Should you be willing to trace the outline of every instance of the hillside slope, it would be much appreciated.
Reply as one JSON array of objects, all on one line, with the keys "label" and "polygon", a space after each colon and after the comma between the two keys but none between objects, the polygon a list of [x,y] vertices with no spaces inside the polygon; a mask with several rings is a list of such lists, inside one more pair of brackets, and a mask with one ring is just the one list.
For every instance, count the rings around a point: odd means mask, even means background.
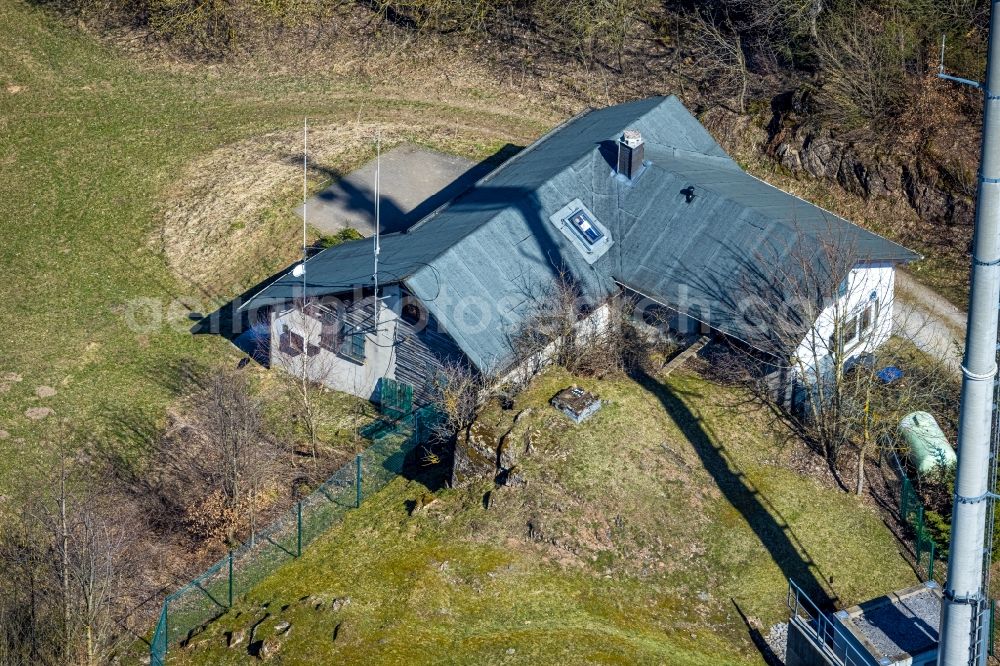
[{"label": "hillside slope", "polygon": [[[763,630],[787,617],[783,606],[788,576],[844,607],[916,581],[874,508],[834,487],[821,473],[801,474],[802,444],[765,435],[763,414],[742,409],[738,393],[690,374],[658,380],[582,380],[554,370],[538,379],[509,412],[491,406],[480,423],[504,433],[520,410],[533,408],[517,425],[512,440],[525,487],[496,487],[490,479],[459,489],[427,490],[441,480],[441,471],[424,466],[415,480],[397,480],[310,548],[302,559],[276,572],[226,615],[171,654],[171,664],[247,663],[261,647],[285,663],[622,663],[731,664],[761,663],[740,613]],[[549,396],[574,381],[600,394],[607,403],[592,420],[578,427],[546,404]]]}]

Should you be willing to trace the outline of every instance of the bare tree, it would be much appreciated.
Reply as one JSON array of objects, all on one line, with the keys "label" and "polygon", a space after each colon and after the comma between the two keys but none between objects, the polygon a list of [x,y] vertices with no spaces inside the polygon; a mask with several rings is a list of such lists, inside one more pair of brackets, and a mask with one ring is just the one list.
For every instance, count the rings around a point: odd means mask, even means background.
[{"label": "bare tree", "polygon": [[220,370],[208,378],[204,388],[190,397],[186,409],[171,412],[170,423],[158,440],[147,477],[142,480],[139,493],[155,500],[154,523],[170,529],[183,528],[199,541],[211,541],[221,538],[233,544],[238,530],[247,529],[251,540],[255,537],[258,510],[272,476],[278,449],[267,436],[263,424],[262,405],[253,392],[246,377],[236,371]]},{"label": "bare tree", "polygon": [[435,435],[441,439],[448,439],[462,432],[467,438],[469,429],[472,425],[480,408],[490,394],[492,382],[489,376],[473,367],[467,360],[450,360],[438,371],[435,383],[436,405],[445,418],[435,426]]},{"label": "bare tree", "polygon": [[639,19],[645,10],[633,0],[538,0],[531,6],[531,13],[536,21],[546,26],[548,32],[562,32],[562,43],[574,45],[583,60],[593,60],[606,53],[616,59],[619,71],[625,70],[623,60],[628,42],[629,30],[635,30]]},{"label": "bare tree", "polygon": [[203,394],[198,401],[198,418],[203,436],[216,452],[215,458],[221,462],[223,490],[230,510],[245,509],[248,515],[251,541],[256,533],[257,521],[257,508],[260,501],[260,491],[270,470],[271,455],[264,443],[262,404],[254,395],[244,374],[220,371],[210,377]]},{"label": "bare tree", "polygon": [[[360,385],[370,379],[362,363],[369,338],[374,337],[377,343],[395,326],[389,322],[393,315],[384,307],[374,308],[375,298],[357,292],[352,298],[342,299],[335,297],[294,302],[290,310],[282,314],[286,330],[280,333],[278,351],[281,356],[280,362],[296,379],[290,383],[290,395],[296,406],[296,417],[306,434],[310,453],[315,463],[320,454],[320,432],[327,424],[329,416],[322,408],[319,396],[331,385],[341,387],[353,394],[359,394]],[[376,312],[380,322],[375,323]]]},{"label": "bare tree", "polygon": [[52,556],[51,543],[37,522],[29,519],[30,515],[24,514],[16,520],[7,520],[0,531],[0,568],[5,573],[0,579],[0,664],[35,664],[58,663],[63,660],[65,643],[64,632],[66,625],[64,609],[60,601],[63,597],[58,573]]},{"label": "bare tree", "polygon": [[[770,405],[821,451],[835,473],[843,450],[854,450],[855,491],[864,491],[866,462],[880,445],[894,445],[899,420],[908,412],[919,409],[950,411],[953,376],[944,359],[924,356],[907,340],[894,336],[897,328],[892,316],[896,306],[888,264],[870,261],[853,242],[830,233],[816,236],[797,233],[793,239],[780,241],[747,264],[739,278],[739,307],[748,331],[749,344],[733,343],[733,356],[756,395]],[[896,383],[880,372],[884,367],[902,365],[911,376]],[[759,267],[769,266],[767,276]]]},{"label": "bare tree", "polygon": [[0,663],[85,663],[91,665],[107,663],[129,638],[121,625],[123,610],[134,593],[139,554],[134,546],[142,516],[135,513],[134,506],[104,487],[98,489],[71,455],[65,432],[56,443],[60,464],[48,483],[27,490],[26,510],[0,533],[0,565],[6,573],[0,587]]},{"label": "bare tree", "polygon": [[896,35],[892,33],[891,23],[873,12],[859,12],[853,16],[836,16],[817,39],[817,49],[824,79],[818,95],[823,102],[824,113],[841,127],[874,131],[885,130],[891,127],[891,121],[899,115],[908,95],[904,56]]},{"label": "bare tree", "polygon": [[63,576],[69,583],[67,606],[71,629],[69,635],[72,642],[79,642],[88,666],[105,663],[125,639],[118,627],[115,611],[122,608],[134,575],[138,555],[132,550],[135,543],[135,522],[129,521],[105,496],[83,495],[72,509],[66,528],[68,535]]},{"label": "bare tree", "polygon": [[718,12],[705,11],[692,14],[689,18],[690,28],[686,34],[686,49],[691,53],[695,66],[705,74],[703,81],[711,88],[710,93],[735,102],[736,111],[744,114],[751,78],[742,35],[727,11]]},{"label": "bare tree", "polygon": [[[848,421],[851,442],[855,453],[855,493],[860,494],[864,491],[866,480],[866,462],[880,454],[887,448],[899,451],[905,450],[905,444],[900,440],[898,429],[902,418],[913,411],[926,411],[934,413],[946,424],[957,416],[960,385],[945,361],[919,352],[910,341],[894,336],[877,351],[877,363],[856,365],[849,376],[847,390],[852,416]],[[879,371],[888,365],[905,367],[905,376],[890,383],[878,375]]]},{"label": "bare tree", "polygon": [[743,17],[744,29],[758,32],[767,37],[781,39],[794,39],[798,34],[806,33],[814,40],[818,38],[818,21],[825,7],[823,0],[724,0],[723,4],[732,11],[740,13]]},{"label": "bare tree", "polygon": [[523,285],[519,288],[526,301],[526,312],[519,322],[507,333],[507,343],[515,372],[506,374],[529,378],[548,364],[558,365],[573,373],[597,375],[619,372],[644,361],[649,352],[648,343],[630,324],[635,301],[622,294],[597,303],[583,297],[582,289],[567,269],[559,270],[553,282],[543,286]]}]

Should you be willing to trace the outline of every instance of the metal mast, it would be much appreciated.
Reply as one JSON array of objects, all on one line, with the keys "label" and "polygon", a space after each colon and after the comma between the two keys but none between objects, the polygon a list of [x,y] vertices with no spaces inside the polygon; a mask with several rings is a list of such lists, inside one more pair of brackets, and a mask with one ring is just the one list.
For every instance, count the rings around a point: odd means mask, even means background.
[{"label": "metal mast", "polygon": [[301,265],[302,289],[301,317],[303,328],[302,373],[303,395],[308,395],[308,379],[307,364],[309,339],[308,334],[309,325],[307,321],[306,304],[307,285],[306,268],[306,262],[308,257],[307,234],[307,212],[308,204],[307,200],[308,192],[307,172],[308,164],[308,120],[306,115],[303,125],[303,204],[302,215],[303,219],[302,234],[302,261]]},{"label": "metal mast", "polygon": [[997,338],[1000,303],[1000,36],[1000,12],[997,5],[1000,0],[992,0],[986,82],[978,84],[940,73],[943,78],[976,85],[984,91],[984,114],[975,226],[966,347],[962,369],[963,375],[958,438],[958,458],[947,582],[945,587],[938,659],[939,666],[978,666],[985,663],[989,590],[984,588],[991,544],[986,543],[988,514],[992,511],[994,495],[991,485],[991,429],[993,418],[994,381],[997,373]]},{"label": "metal mast", "polygon": [[375,299],[374,306],[375,319],[373,324],[377,335],[379,323],[378,264],[380,252],[380,165],[381,133],[379,128],[376,132],[376,158],[375,181],[375,213],[374,252],[374,271],[373,275],[374,295]]}]

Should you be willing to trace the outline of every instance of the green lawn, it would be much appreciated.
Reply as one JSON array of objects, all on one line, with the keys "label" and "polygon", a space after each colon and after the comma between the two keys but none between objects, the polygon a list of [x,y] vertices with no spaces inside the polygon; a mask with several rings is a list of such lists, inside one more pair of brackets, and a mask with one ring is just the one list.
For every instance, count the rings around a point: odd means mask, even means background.
[{"label": "green lawn", "polygon": [[[738,394],[692,375],[673,377],[667,383],[577,380],[555,371],[539,379],[510,413],[490,408],[482,418],[503,433],[515,412],[529,405],[535,409],[514,432],[538,431],[532,453],[518,460],[527,487],[494,489],[492,483],[436,491],[436,501],[410,515],[414,502],[425,503],[432,471],[419,480],[397,480],[312,546],[302,559],[279,570],[186,647],[172,650],[173,663],[216,664],[248,662],[247,641],[228,649],[226,633],[244,631],[261,620],[254,637],[271,641],[283,663],[621,663],[732,664],[761,663],[736,607],[764,629],[786,617],[784,605],[787,575],[846,606],[917,582],[875,509],[831,485],[793,472],[790,461],[802,445],[763,435],[763,415],[740,408]],[[608,403],[591,421],[578,428],[546,405],[547,398],[573,380],[599,393]],[[331,601],[347,596],[351,603],[333,611]],[[290,621],[289,634],[277,636],[275,625]],[[483,494],[493,491],[493,506],[484,509]],[[542,535],[528,536],[529,519]]]},{"label": "green lawn", "polygon": [[[0,495],[47,464],[50,448],[38,442],[58,435],[56,419],[67,418],[90,439],[107,439],[141,454],[143,443],[181,387],[177,379],[185,363],[233,363],[236,351],[220,338],[188,335],[187,307],[205,310],[237,294],[232,285],[249,286],[295,258],[297,222],[291,212],[297,180],[262,196],[277,196],[268,209],[247,212],[274,227],[273,241],[249,256],[234,251],[225,278],[213,283],[187,281],[170,270],[156,238],[164,213],[188,177],[187,170],[205,156],[271,132],[295,133],[308,114],[320,138],[326,128],[383,122],[404,126],[395,136],[482,158],[509,141],[525,144],[557,120],[552,110],[529,110],[526,103],[511,104],[467,81],[455,84],[414,74],[421,63],[401,64],[397,70],[347,76],[329,63],[288,61],[288,68],[309,76],[255,63],[212,66],[173,65],[141,55],[123,56],[37,7],[18,0],[4,0],[0,5],[0,260],[5,272],[0,295]],[[219,180],[238,177],[247,162],[220,166]],[[55,416],[33,421],[24,415],[32,407],[50,407]],[[351,169],[367,157],[364,151],[336,163],[337,168]],[[54,387],[55,396],[37,398],[38,386]],[[253,145],[237,157],[247,161],[254,159]],[[130,319],[144,325],[138,331],[128,325]]]}]

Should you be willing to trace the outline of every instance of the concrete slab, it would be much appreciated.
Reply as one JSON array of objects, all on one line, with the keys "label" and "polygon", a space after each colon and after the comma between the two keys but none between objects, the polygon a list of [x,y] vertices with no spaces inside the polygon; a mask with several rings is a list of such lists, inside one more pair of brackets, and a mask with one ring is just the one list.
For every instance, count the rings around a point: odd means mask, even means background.
[{"label": "concrete slab", "polygon": [[[478,164],[467,159],[408,144],[403,144],[383,153],[381,157],[381,188],[380,192],[381,226],[383,234],[404,230],[438,207],[460,194],[495,167],[498,161],[492,158]],[[325,234],[333,234],[349,226],[366,237],[374,234],[374,219],[375,159],[331,185],[307,201],[308,223]],[[302,215],[301,205],[296,212]]]},{"label": "concrete slab", "polygon": [[845,640],[853,639],[861,654],[871,655],[878,664],[898,664],[902,666],[922,666],[935,662],[938,642],[942,600],[941,588],[935,582],[927,582],[861,604],[834,614],[834,621],[846,630]]}]

